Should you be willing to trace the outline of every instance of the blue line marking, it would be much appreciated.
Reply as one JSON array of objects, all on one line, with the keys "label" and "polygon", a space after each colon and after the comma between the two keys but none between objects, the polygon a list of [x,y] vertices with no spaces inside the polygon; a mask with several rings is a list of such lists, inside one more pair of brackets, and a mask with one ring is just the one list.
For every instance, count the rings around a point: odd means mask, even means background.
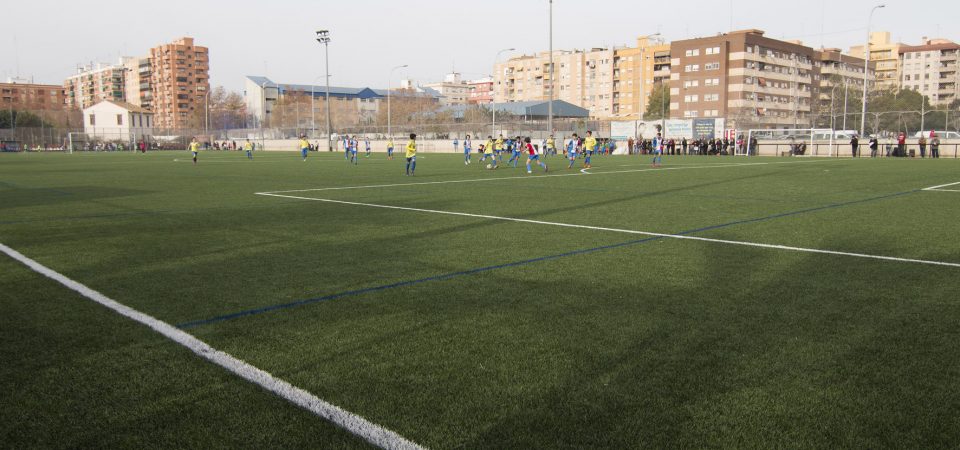
[{"label": "blue line marking", "polygon": [[[330,295],[242,311],[206,319],[181,323],[174,326],[181,329],[189,329],[245,317],[251,316],[354,296],[437,281],[445,281],[454,278],[507,268],[515,267],[573,256],[588,254],[666,239],[667,237],[657,236],[587,249],[577,250],[559,254],[473,269],[374,287],[348,291]],[[893,198],[918,192],[921,190],[913,190],[904,192],[848,202],[837,203],[819,207],[777,214],[759,218],[748,219],[676,233],[684,236],[743,224],[754,223],[847,206]]]}]

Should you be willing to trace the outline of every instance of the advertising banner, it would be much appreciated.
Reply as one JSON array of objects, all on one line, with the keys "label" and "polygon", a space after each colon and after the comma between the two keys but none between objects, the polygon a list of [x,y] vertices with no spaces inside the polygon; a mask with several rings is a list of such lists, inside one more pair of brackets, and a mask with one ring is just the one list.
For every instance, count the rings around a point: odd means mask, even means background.
[{"label": "advertising banner", "polygon": [[611,123],[611,128],[610,137],[615,140],[624,141],[636,137],[636,121],[616,121]]},{"label": "advertising banner", "polygon": [[716,123],[715,119],[693,119],[693,139],[712,139],[716,138]]},{"label": "advertising banner", "polygon": [[693,138],[693,126],[691,120],[675,119],[666,121],[666,138],[680,139],[684,138],[691,139]]}]

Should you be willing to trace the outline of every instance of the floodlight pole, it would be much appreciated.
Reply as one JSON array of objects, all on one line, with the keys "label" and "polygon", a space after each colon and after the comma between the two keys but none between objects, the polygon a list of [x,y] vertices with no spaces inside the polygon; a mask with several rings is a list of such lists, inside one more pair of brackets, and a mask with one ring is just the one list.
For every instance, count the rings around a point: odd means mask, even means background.
[{"label": "floodlight pole", "polygon": [[550,85],[549,90],[548,115],[548,136],[552,136],[554,131],[553,121],[554,117],[553,104],[555,95],[554,86],[555,84],[553,44],[553,0],[549,0],[549,81]]},{"label": "floodlight pole", "polygon": [[330,103],[330,84],[329,61],[329,49],[330,35],[329,30],[318,30],[316,33],[318,43],[324,44],[325,50],[325,66],[326,88],[325,100],[326,118],[326,132],[329,152],[333,151],[331,136],[332,133],[331,128]]},{"label": "floodlight pole", "polygon": [[885,8],[886,4],[880,4],[872,8],[868,18],[867,33],[867,38],[864,49],[865,55],[865,62],[863,84],[862,112],[861,117],[861,125],[860,136],[863,137],[865,133],[866,123],[865,124],[868,101],[868,83],[869,65],[871,57],[870,48],[870,37],[873,13],[878,9]]},{"label": "floodlight pole", "polygon": [[387,108],[388,134],[387,132],[388,140],[392,138],[392,130],[391,107],[391,93],[393,72],[398,69],[405,68],[409,65],[400,65],[391,69],[389,79],[388,77],[387,98]]}]

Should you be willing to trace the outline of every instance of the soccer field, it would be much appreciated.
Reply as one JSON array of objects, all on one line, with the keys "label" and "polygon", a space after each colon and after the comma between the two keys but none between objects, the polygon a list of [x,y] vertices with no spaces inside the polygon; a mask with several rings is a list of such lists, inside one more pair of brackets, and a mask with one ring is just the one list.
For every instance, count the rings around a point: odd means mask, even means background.
[{"label": "soccer field", "polygon": [[[662,168],[652,170],[648,157],[595,157],[591,171],[567,170],[562,158],[547,158],[551,171],[465,166],[461,155],[421,155],[415,177],[405,177],[402,157],[389,162],[381,153],[350,166],[340,153],[312,154],[305,163],[292,153],[260,153],[250,162],[240,153],[203,152],[195,167],[186,152],[144,154],[0,154],[0,347],[0,439],[6,447],[187,447],[358,448],[370,445],[356,434],[372,428],[429,448],[838,447],[953,447],[960,438],[960,160],[666,157]],[[165,335],[103,306],[61,282],[71,280],[226,354],[369,422],[333,423],[218,365]],[[30,260],[62,276],[59,282],[24,264]]]}]

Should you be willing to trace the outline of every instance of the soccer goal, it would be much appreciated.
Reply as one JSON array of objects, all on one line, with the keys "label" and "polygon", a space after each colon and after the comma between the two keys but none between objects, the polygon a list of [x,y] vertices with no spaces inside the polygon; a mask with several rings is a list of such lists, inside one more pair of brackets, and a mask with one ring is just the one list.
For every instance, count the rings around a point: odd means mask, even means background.
[{"label": "soccer goal", "polygon": [[763,155],[768,156],[789,156],[830,157],[835,155],[835,131],[828,129],[812,129],[755,129],[749,130],[747,139],[742,148],[738,148],[737,154],[751,156]]}]

